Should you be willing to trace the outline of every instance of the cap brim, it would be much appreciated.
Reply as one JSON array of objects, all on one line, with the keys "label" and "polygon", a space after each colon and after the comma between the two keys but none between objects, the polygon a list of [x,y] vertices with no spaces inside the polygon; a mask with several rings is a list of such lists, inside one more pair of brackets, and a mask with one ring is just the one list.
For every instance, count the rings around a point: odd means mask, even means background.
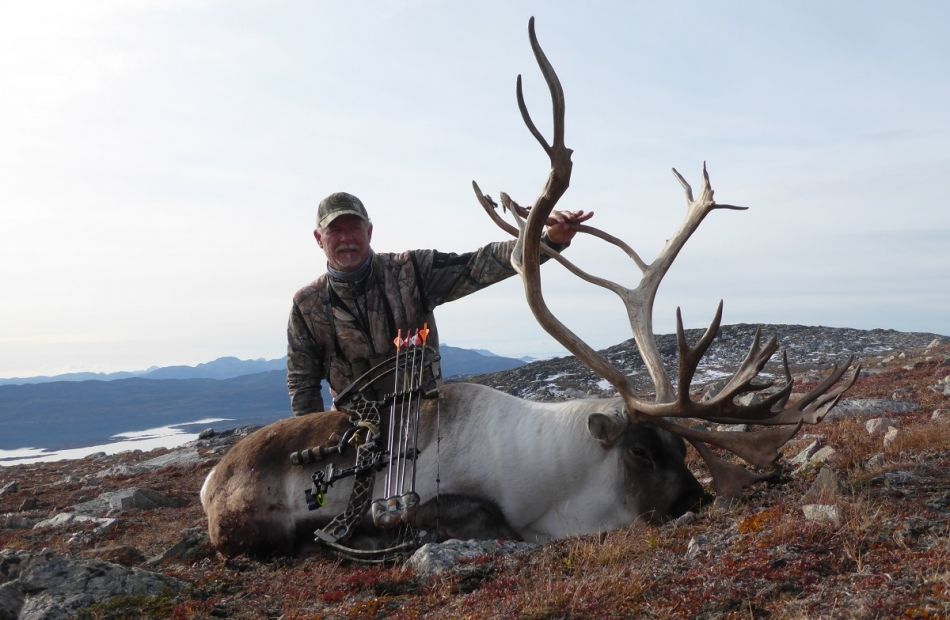
[{"label": "cap brim", "polygon": [[323,229],[333,221],[339,217],[347,215],[352,215],[357,217],[364,221],[368,221],[364,214],[356,210],[338,210],[323,217],[318,223],[318,228]]}]

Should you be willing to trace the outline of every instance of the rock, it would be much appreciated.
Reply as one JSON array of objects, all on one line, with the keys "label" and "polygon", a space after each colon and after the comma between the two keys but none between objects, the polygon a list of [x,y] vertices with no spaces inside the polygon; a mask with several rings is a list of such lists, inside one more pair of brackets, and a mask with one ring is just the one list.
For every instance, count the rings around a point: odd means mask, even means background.
[{"label": "rock", "polygon": [[841,517],[839,508],[835,505],[821,504],[803,504],[802,509],[806,520],[818,523],[828,523],[838,527],[841,523]]},{"label": "rock", "polygon": [[883,399],[842,399],[824,418],[829,420],[840,419],[850,416],[871,417],[879,417],[889,413],[907,413],[915,411],[919,408],[916,403],[908,401],[899,401]]},{"label": "rock", "polygon": [[208,534],[206,529],[201,527],[186,529],[184,538],[161,554],[147,561],[149,566],[155,566],[171,560],[180,560],[192,562],[211,555],[212,551]]},{"label": "rock", "polygon": [[0,515],[0,529],[31,529],[37,521],[26,516],[13,513],[8,513]]},{"label": "rock", "polygon": [[909,386],[903,386],[892,393],[891,400],[900,401],[912,397],[913,393],[913,388]]},{"label": "rock", "polygon": [[708,545],[709,541],[707,536],[700,534],[691,538],[688,544],[685,556],[686,559],[691,560],[699,556]]},{"label": "rock", "polygon": [[201,458],[197,450],[192,447],[172,451],[164,455],[151,459],[139,464],[140,466],[145,467],[147,471],[152,471],[162,469],[166,467],[189,467],[200,462]]},{"label": "rock", "polygon": [[865,464],[865,469],[879,469],[885,465],[886,461],[885,455],[881,453],[878,453],[869,458]]},{"label": "rock", "polygon": [[830,505],[835,503],[839,497],[840,491],[838,479],[834,471],[827,467],[822,467],[818,475],[812,485],[802,498],[802,504],[823,504]]},{"label": "rock", "polygon": [[898,470],[899,471],[887,472],[883,475],[883,480],[886,486],[891,487],[896,487],[912,485],[919,481],[919,477],[913,473],[908,471]]},{"label": "rock", "polygon": [[204,440],[209,439],[215,436],[216,432],[213,428],[208,428],[201,431],[198,435],[197,440]]},{"label": "rock", "polygon": [[900,431],[896,427],[892,427],[887,430],[884,436],[883,443],[885,449],[891,447],[896,441],[900,435]]},{"label": "rock", "polygon": [[688,511],[675,519],[672,523],[673,527],[680,527],[686,525],[692,524],[698,520],[698,515],[692,511]]},{"label": "rock", "polygon": [[936,422],[946,419],[948,414],[948,410],[943,408],[934,410],[931,416],[931,421]]},{"label": "rock", "polygon": [[825,462],[835,454],[836,454],[836,450],[830,446],[824,446],[814,453],[809,459],[808,463],[812,465],[820,464]]},{"label": "rock", "polygon": [[8,494],[15,493],[18,489],[18,483],[14,480],[0,486],[0,497]]},{"label": "rock", "polygon": [[131,488],[113,492],[105,493],[99,497],[107,500],[112,511],[121,511],[135,509],[148,510],[163,507],[180,507],[186,503],[179,499],[167,496],[157,491],[146,488]]},{"label": "rock", "polygon": [[867,421],[865,425],[867,431],[871,436],[881,433],[894,426],[893,422],[886,418],[874,418]]},{"label": "rock", "polygon": [[808,462],[809,458],[821,448],[821,439],[816,439],[794,457],[790,460],[790,464],[800,466]]},{"label": "rock", "polygon": [[19,586],[16,582],[8,582],[0,585],[0,620],[16,620],[19,616],[24,603],[25,597]]},{"label": "rock", "polygon": [[489,540],[480,541],[472,540],[462,541],[453,539],[440,543],[429,543],[422,546],[406,561],[405,566],[421,579],[428,579],[454,569],[460,562],[469,561],[475,558],[486,555],[508,555],[537,548],[538,544],[522,542]]},{"label": "rock", "polygon": [[935,338],[924,348],[928,351],[941,345],[941,341],[939,338]]},{"label": "rock", "polygon": [[94,531],[98,534],[107,531],[115,524],[117,520],[113,518],[101,518],[75,513],[66,512],[57,514],[53,517],[37,522],[32,529],[57,528],[64,527],[68,525],[83,523],[93,523],[97,525]]},{"label": "rock", "polygon": [[0,589],[0,618],[41,619],[75,618],[79,609],[120,595],[157,596],[167,592],[175,593],[187,585],[177,579],[136,568],[130,568],[98,560],[76,560],[60,556],[48,550],[39,551],[1,550],[0,555],[0,577],[4,582]]},{"label": "rock", "polygon": [[95,478],[116,477],[132,477],[169,467],[190,467],[202,461],[202,458],[194,446],[181,449],[132,465],[123,465],[113,466],[95,473]]}]

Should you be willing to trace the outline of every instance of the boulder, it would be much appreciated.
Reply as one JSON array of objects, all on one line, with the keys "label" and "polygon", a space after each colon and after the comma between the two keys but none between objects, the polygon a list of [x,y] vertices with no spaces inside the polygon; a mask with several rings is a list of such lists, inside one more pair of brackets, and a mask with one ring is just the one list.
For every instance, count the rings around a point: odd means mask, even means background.
[{"label": "boulder", "polygon": [[885,449],[890,448],[897,440],[900,434],[899,428],[891,427],[886,432],[884,436],[883,443]]},{"label": "boulder", "polygon": [[804,495],[802,499],[802,504],[823,504],[830,505],[836,502],[840,493],[840,488],[837,476],[831,468],[827,467],[822,467],[818,475],[810,488]]},{"label": "boulder", "polygon": [[841,419],[849,416],[870,417],[879,417],[891,413],[909,413],[917,410],[918,406],[915,402],[883,399],[843,399],[827,414],[826,419]]},{"label": "boulder", "polygon": [[464,541],[454,539],[439,543],[429,543],[422,546],[406,561],[405,566],[417,576],[423,579],[428,579],[456,568],[459,563],[487,555],[508,555],[533,549],[539,546],[534,543],[492,540],[470,540]]},{"label": "boulder", "polygon": [[866,430],[871,436],[881,433],[894,426],[894,423],[889,419],[880,417],[878,418],[872,418],[865,423]]},{"label": "boulder", "polygon": [[47,550],[38,551],[2,550],[0,554],[0,618],[18,618],[22,620],[32,620],[75,617],[80,609],[121,595],[152,596],[178,591],[186,585],[177,579],[136,568],[130,568],[98,560],[80,560],[63,557]]},{"label": "boulder", "polygon": [[841,522],[841,516],[840,511],[837,505],[821,504],[803,504],[802,509],[806,520],[817,523],[830,524],[836,527],[840,526]]}]

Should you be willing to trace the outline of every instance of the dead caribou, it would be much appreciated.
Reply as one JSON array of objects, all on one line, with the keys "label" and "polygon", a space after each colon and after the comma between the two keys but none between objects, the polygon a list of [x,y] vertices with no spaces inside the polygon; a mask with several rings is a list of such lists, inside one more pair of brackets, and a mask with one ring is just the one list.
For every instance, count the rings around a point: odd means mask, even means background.
[{"label": "dead caribou", "polygon": [[[628,288],[585,272],[541,243],[543,224],[570,183],[572,151],[564,144],[564,95],[558,78],[538,43],[531,18],[528,37],[550,91],[554,109],[553,138],[550,145],[529,116],[518,75],[517,99],[524,122],[550,158],[551,168],[544,189],[530,209],[521,208],[503,193],[500,200],[519,225],[515,228],[498,215],[495,203],[472,183],[480,204],[500,227],[518,238],[511,262],[523,279],[527,300],[538,322],[561,344],[615,388],[619,397],[554,403],[528,402],[480,385],[460,383],[440,386],[437,398],[420,401],[413,476],[420,505],[413,524],[437,538],[512,537],[538,541],[619,528],[641,519],[658,521],[681,514],[698,502],[704,491],[684,463],[685,440],[695,447],[713,472],[715,492],[721,496],[733,497],[762,476],[716,456],[707,444],[722,448],[758,468],[770,467],[802,423],[818,423],[856,379],[858,368],[845,377],[852,360],[832,369],[828,377],[808,393],[791,402],[793,383],[786,360],[783,384],[756,380],[778,347],[774,339],[763,345],[757,333],[745,359],[717,395],[704,401],[689,393],[698,364],[717,334],[723,305],[698,343],[689,345],[677,315],[679,365],[675,382],[664,369],[652,329],[652,306],[659,284],[688,238],[712,210],[742,208],[715,203],[706,168],[698,197],[680,174],[673,171],[686,193],[687,215],[653,262],[648,264],[624,241],[586,225],[580,229],[620,248],[642,274],[636,287]],[[313,537],[316,530],[347,510],[355,478],[345,478],[330,487],[319,510],[309,509],[304,496],[312,488],[311,469],[292,465],[287,454],[351,433],[347,414],[335,411],[279,421],[260,430],[233,447],[208,476],[200,493],[213,545],[224,554],[288,554]],[[575,335],[549,311],[541,291],[539,264],[544,252],[580,278],[616,293],[626,306],[633,335],[656,389],[651,400],[637,396],[628,377]],[[745,433],[704,431],[679,419],[779,427]],[[343,469],[353,464],[352,452],[327,454],[321,464]],[[376,476],[372,497],[387,497],[383,476]],[[737,397],[751,393],[761,396],[750,404],[739,404]],[[386,437],[388,421],[384,414],[378,434]],[[374,531],[368,515],[362,515],[362,524]]]}]

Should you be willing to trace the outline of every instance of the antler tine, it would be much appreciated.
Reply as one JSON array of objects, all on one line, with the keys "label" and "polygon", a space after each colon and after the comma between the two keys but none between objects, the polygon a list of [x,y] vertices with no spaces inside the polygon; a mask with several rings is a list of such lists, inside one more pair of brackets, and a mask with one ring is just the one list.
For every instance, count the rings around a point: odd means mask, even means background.
[{"label": "antler tine", "polygon": [[482,193],[477,183],[473,179],[472,186],[479,203],[495,224],[516,238],[519,234],[519,230],[500,217],[497,212],[497,204],[488,196]]},{"label": "antler tine", "polygon": [[785,428],[772,428],[744,433],[724,431],[709,431],[692,428],[664,418],[658,418],[654,422],[659,426],[692,442],[697,441],[714,445],[726,449],[754,466],[765,468],[774,463],[780,457],[780,450],[799,430],[801,422],[790,430]]},{"label": "antler tine", "polygon": [[[855,356],[851,355],[840,367],[835,365],[829,375],[798,401],[801,405],[807,405],[818,397],[822,395],[844,375],[853,362]],[[858,377],[856,376],[852,379],[852,383]],[[856,373],[860,370],[859,366]]]},{"label": "antler tine", "polygon": [[[645,272],[648,267],[635,250],[624,241],[598,228],[588,225],[582,224],[575,227],[576,232],[588,234],[599,238],[621,249],[637,265],[641,272]],[[515,201],[503,191],[500,195],[504,206],[510,211],[519,215],[523,218],[527,218],[530,209],[522,206]]]},{"label": "antler tine", "polygon": [[701,359],[718,333],[721,321],[724,301],[720,300],[715,317],[695,347],[690,348],[686,339],[680,308],[676,308],[678,350],[680,360],[678,378],[678,385],[687,389],[680,389],[678,398],[681,404],[685,404],[690,398],[688,389],[691,384],[696,370]]},{"label": "antler tine", "polygon": [[[552,100],[554,138],[551,145],[546,142],[530,118],[525,104],[519,75],[516,91],[523,119],[531,132],[549,156],[551,167],[545,187],[530,210],[511,256],[512,264],[522,277],[527,301],[535,317],[544,329],[573,354],[586,363],[591,369],[609,382],[622,394],[632,394],[632,387],[628,378],[556,318],[547,306],[541,290],[540,271],[541,238],[544,224],[559,199],[568,188],[572,169],[571,150],[564,145],[564,93],[556,73],[541,48],[536,36],[533,16],[529,22],[529,36],[536,60],[548,85]],[[611,282],[609,288],[616,291],[622,288]],[[569,262],[561,261],[566,267]],[[576,267],[571,271],[580,272]],[[609,281],[599,280],[605,284]]]},{"label": "antler tine", "polygon": [[713,485],[717,495],[726,499],[731,499],[740,495],[744,488],[768,478],[768,474],[756,474],[741,466],[720,459],[702,442],[694,440],[689,441],[707,464],[713,476]]}]

